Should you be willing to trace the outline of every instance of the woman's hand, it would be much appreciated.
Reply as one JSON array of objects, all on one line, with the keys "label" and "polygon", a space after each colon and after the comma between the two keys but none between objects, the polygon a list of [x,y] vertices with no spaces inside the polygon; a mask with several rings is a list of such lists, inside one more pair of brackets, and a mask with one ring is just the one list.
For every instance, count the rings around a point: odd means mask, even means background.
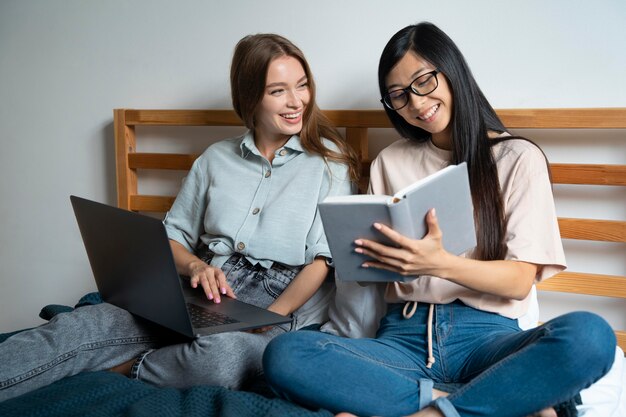
[{"label": "woman's hand", "polygon": [[225,275],[221,269],[209,265],[199,259],[196,259],[189,264],[190,277],[190,284],[192,288],[197,288],[199,284],[203,289],[208,299],[217,303],[221,303],[221,295],[225,295],[235,299],[236,297],[232,289],[227,282]]},{"label": "woman's hand", "polygon": [[[290,312],[283,310],[278,303],[274,302],[274,303],[270,305],[267,309],[268,310],[278,314],[280,314],[284,316],[289,316]],[[269,325],[271,326],[266,326],[254,329],[249,330],[250,333],[263,333],[268,331],[274,327],[275,326]]]},{"label": "woman's hand", "polygon": [[373,260],[364,262],[363,267],[371,267],[393,271],[405,276],[431,275],[463,286],[472,290],[509,299],[522,300],[528,296],[539,267],[531,263],[514,260],[504,260],[482,261],[450,254],[442,247],[442,233],[438,225],[435,210],[433,209],[425,216],[429,231],[423,239],[417,240],[408,238],[383,225],[377,224],[373,226],[398,246],[397,247],[387,246],[373,241],[362,239],[355,241],[355,251],[370,256]]},{"label": "woman's hand", "polygon": [[404,276],[431,275],[438,275],[439,265],[444,265],[444,260],[450,254],[444,250],[442,243],[442,233],[438,225],[435,209],[431,209],[426,216],[428,232],[421,240],[410,239],[384,225],[375,223],[375,228],[397,245],[397,247],[384,245],[371,240],[359,239],[354,242],[358,246],[354,251],[369,256],[374,260],[363,263],[362,267],[372,267],[396,272]]},{"label": "woman's hand", "polygon": [[182,275],[190,277],[190,284],[192,288],[197,288],[199,284],[203,289],[208,299],[217,303],[221,302],[221,295],[226,295],[232,298],[236,298],[235,294],[227,282],[223,270],[209,265],[192,253],[184,246],[175,240],[170,239],[170,245],[178,273]]}]

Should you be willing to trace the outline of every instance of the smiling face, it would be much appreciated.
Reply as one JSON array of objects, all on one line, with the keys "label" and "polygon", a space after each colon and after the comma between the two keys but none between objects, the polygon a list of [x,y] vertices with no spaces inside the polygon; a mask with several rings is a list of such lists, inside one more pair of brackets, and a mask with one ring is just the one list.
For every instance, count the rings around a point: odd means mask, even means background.
[{"label": "smiling face", "polygon": [[[451,125],[453,110],[453,97],[447,80],[443,73],[437,74],[438,86],[435,90],[425,96],[419,96],[410,92],[408,104],[396,112],[408,123],[431,133],[433,144],[444,149],[451,149]],[[386,77],[387,92],[407,87],[419,76],[436,69],[434,66],[410,50],[392,69]]]},{"label": "smiling face", "polygon": [[265,153],[261,148],[272,147],[272,151],[280,147],[294,134],[299,134],[302,129],[304,111],[310,99],[310,94],[308,80],[304,68],[296,58],[289,56],[281,56],[271,61],[267,70],[266,84],[262,99],[255,113],[255,141],[259,150]]}]

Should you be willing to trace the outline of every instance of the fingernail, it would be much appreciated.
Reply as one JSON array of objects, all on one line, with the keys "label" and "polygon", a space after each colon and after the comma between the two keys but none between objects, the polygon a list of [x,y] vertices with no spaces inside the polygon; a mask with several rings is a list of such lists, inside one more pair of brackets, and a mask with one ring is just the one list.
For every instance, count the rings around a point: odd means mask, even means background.
[{"label": "fingernail", "polygon": [[209,300],[213,300],[213,294],[211,293],[209,293],[208,298]]},{"label": "fingernail", "polygon": [[435,218],[436,216],[436,210],[434,207],[432,210],[432,214]]},{"label": "fingernail", "polygon": [[373,224],[374,228],[377,228],[375,229],[380,230],[382,228],[381,224],[377,223],[375,223]]},{"label": "fingernail", "polygon": [[357,245],[361,245],[363,244],[362,240],[356,240],[353,242]]},{"label": "fingernail", "polygon": [[221,292],[224,296],[226,293],[226,288],[224,287],[221,288]]},{"label": "fingernail", "polygon": [[221,301],[221,299],[216,297],[215,302],[216,303],[220,303]]},{"label": "fingernail", "polygon": [[357,253],[363,253],[363,249],[361,248],[355,248],[354,252],[355,251]]}]

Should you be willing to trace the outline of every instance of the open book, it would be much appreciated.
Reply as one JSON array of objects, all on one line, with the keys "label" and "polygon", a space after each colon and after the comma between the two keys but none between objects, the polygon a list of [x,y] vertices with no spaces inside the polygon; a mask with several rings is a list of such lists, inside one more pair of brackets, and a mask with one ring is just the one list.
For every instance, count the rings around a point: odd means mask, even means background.
[{"label": "open book", "polygon": [[373,240],[389,245],[393,244],[372,226],[375,222],[384,224],[409,238],[420,239],[427,235],[428,229],[425,218],[430,209],[435,208],[440,228],[443,234],[443,246],[449,252],[459,255],[476,246],[476,239],[472,202],[466,163],[451,165],[402,189],[392,196],[378,195],[356,195],[329,197],[319,204],[319,210],[338,278],[347,281],[407,281],[415,278],[376,268],[361,268],[362,263],[369,259],[366,255],[356,253],[354,241],[360,238]]}]

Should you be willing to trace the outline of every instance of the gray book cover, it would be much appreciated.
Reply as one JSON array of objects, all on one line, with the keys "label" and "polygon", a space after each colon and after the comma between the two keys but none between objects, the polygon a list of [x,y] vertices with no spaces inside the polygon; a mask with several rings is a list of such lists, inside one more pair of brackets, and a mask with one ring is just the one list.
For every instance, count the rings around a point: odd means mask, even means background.
[{"label": "gray book cover", "polygon": [[368,239],[391,245],[389,241],[372,226],[376,222],[387,225],[405,236],[416,239],[422,239],[428,231],[425,218],[431,207],[436,209],[438,221],[443,235],[443,246],[449,252],[459,255],[475,247],[476,239],[472,201],[466,163],[447,167],[399,191],[394,196],[360,195],[329,197],[319,204],[319,210],[338,278],[345,281],[381,282],[396,281],[407,281],[417,278],[403,276],[393,272],[372,268],[360,267],[369,257],[356,253],[354,241],[358,239]]}]

